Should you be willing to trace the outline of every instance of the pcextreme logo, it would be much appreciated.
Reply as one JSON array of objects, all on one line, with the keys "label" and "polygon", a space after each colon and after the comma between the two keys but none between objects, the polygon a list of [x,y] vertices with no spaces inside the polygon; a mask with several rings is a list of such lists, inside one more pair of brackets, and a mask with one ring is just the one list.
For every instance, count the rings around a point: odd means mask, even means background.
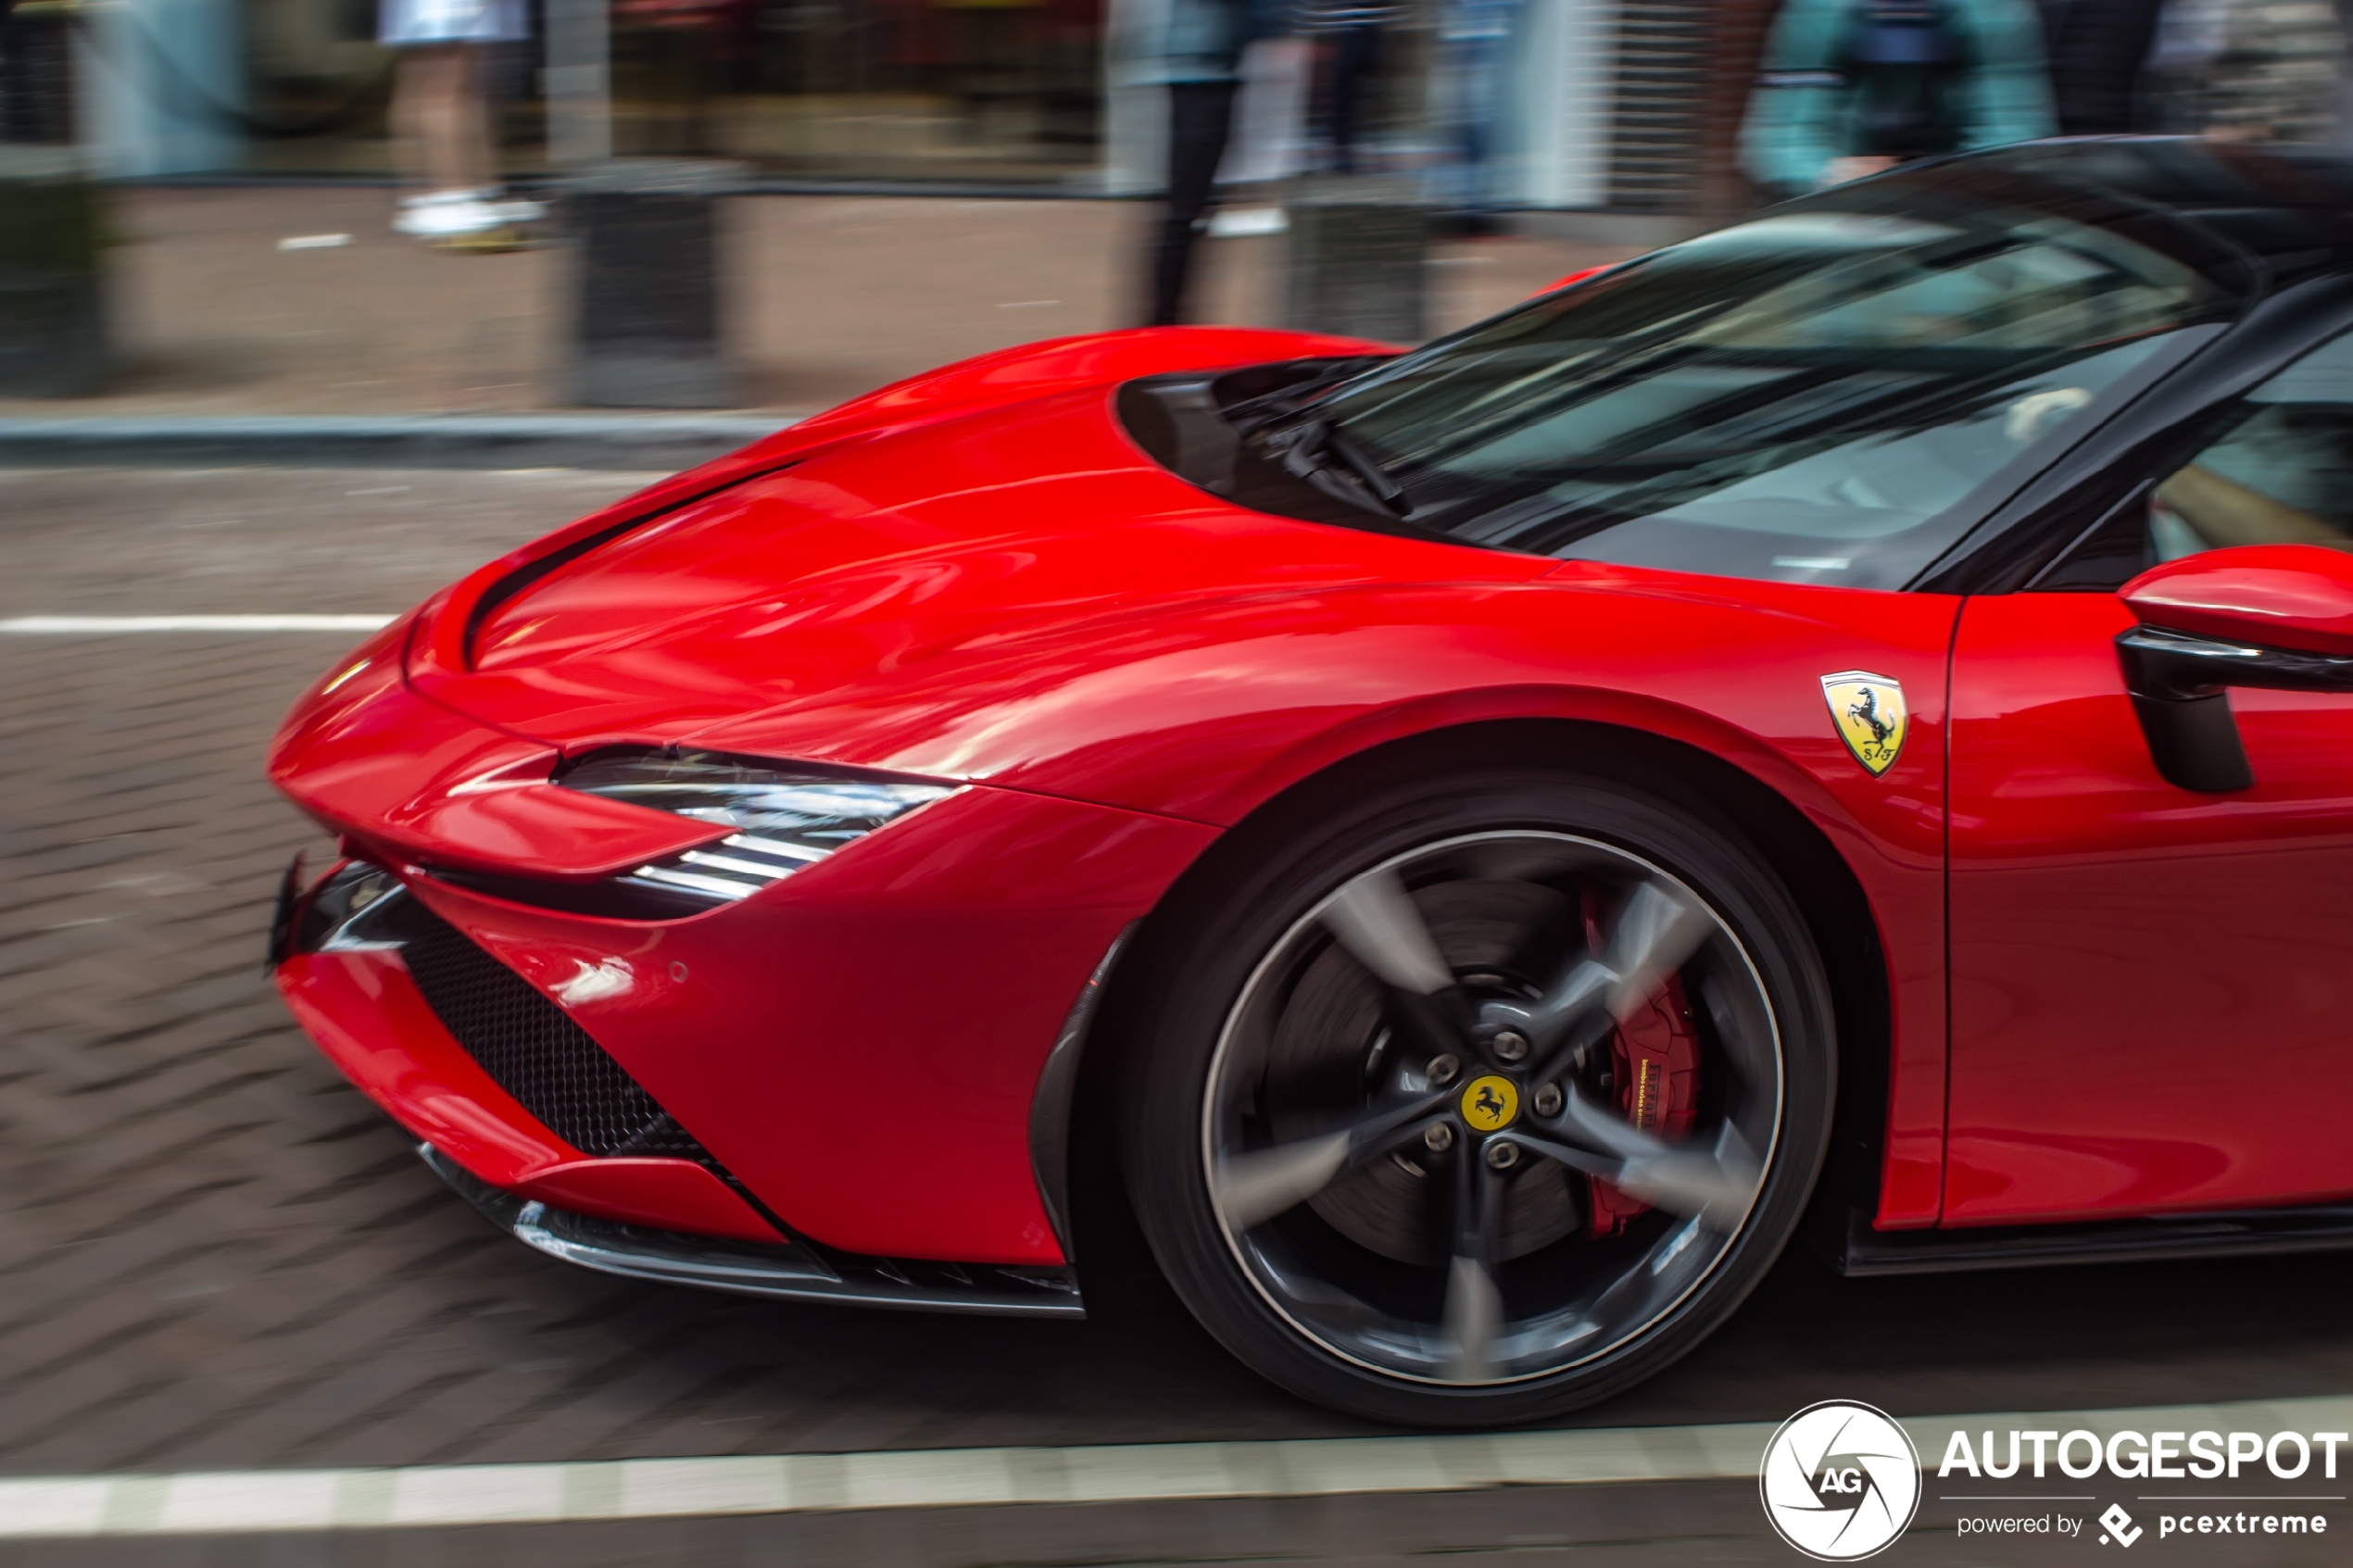
[{"label": "pcextreme logo", "polygon": [[1826,1562],[1850,1562],[1870,1557],[1893,1543],[1909,1526],[1921,1499],[1920,1461],[1908,1436],[1895,1421],[1874,1407],[1851,1401],[1829,1400],[1806,1408],[1781,1424],[1767,1446],[1760,1469],[1760,1494],[1768,1521],[1785,1542],[1808,1557]]}]

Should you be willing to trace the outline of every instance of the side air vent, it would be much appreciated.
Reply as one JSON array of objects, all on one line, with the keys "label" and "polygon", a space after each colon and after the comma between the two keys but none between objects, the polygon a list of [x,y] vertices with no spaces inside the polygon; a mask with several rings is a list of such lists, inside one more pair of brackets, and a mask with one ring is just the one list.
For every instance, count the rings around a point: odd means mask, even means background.
[{"label": "side air vent", "polygon": [[656,1102],[602,1047],[557,1005],[446,922],[409,897],[411,934],[402,945],[402,956],[418,987],[441,1022],[499,1086],[564,1141],[593,1156],[668,1156],[717,1165],[711,1154]]}]

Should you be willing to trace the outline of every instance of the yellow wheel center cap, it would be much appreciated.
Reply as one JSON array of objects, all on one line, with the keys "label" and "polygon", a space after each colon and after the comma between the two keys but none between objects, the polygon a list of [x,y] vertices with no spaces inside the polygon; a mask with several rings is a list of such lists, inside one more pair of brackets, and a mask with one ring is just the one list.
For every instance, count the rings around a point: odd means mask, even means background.
[{"label": "yellow wheel center cap", "polygon": [[1490,1074],[1478,1077],[1466,1085],[1459,1102],[1464,1120],[1475,1130],[1483,1133],[1496,1132],[1510,1124],[1516,1117],[1519,1099],[1518,1090],[1511,1081],[1500,1075]]}]

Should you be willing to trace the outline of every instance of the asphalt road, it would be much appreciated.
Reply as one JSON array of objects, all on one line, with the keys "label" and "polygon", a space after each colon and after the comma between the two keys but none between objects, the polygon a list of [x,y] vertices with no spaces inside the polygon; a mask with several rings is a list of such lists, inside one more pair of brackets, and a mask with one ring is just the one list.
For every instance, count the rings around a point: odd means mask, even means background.
[{"label": "asphalt road", "polygon": [[[406,1140],[306,1046],[259,973],[268,897],[289,854],[324,842],[261,781],[262,748],[286,702],[354,638],[329,633],[0,636],[0,1474],[377,1464],[1348,1435],[1375,1430],[1302,1404],[1234,1364],[1149,1278],[1109,1281],[1088,1323],[1053,1325],[754,1304],[569,1271],[497,1236],[416,1162]],[[2267,1399],[2353,1389],[2353,1257],[2127,1266],[1924,1280],[1844,1281],[1793,1255],[1727,1329],[1666,1376],[1573,1420],[1593,1426],[1772,1420],[1831,1396],[1919,1414]],[[610,472],[0,471],[0,615],[395,611],[489,556],[640,483]],[[911,1516],[421,1534],[356,1542],[91,1543],[0,1551],[0,1562],[973,1562],[1416,1557],[1476,1549],[1633,1562],[1780,1561],[1743,1487],[1665,1485],[1580,1493],[1573,1532],[1547,1531],[1537,1502],[1423,1499],[1009,1512],[985,1528]]]}]

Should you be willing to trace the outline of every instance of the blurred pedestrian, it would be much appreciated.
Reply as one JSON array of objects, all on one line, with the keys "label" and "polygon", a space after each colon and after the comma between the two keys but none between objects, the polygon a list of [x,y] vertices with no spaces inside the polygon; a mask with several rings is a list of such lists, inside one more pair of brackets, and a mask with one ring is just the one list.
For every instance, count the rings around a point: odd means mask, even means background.
[{"label": "blurred pedestrian", "polygon": [[1151,58],[1139,68],[1139,81],[1157,80],[1165,86],[1169,108],[1165,207],[1151,244],[1147,325],[1173,325],[1182,320],[1198,233],[1214,201],[1214,179],[1231,136],[1241,56],[1251,31],[1250,0],[1168,0],[1164,33]]},{"label": "blurred pedestrian", "polygon": [[1878,172],[1906,160],[2050,135],[2055,126],[2039,19],[2029,0],[1790,0],[1775,22],[1742,134],[1743,163],[1755,180],[1787,196]]},{"label": "blurred pedestrian", "polygon": [[2220,48],[2206,71],[2205,133],[2221,139],[2269,142],[2321,142],[2328,139],[2335,127],[2345,31],[2334,0],[2225,0],[2220,9]]},{"label": "blurred pedestrian", "polygon": [[520,42],[529,37],[527,0],[381,0],[378,42],[399,50],[389,114],[406,177],[420,188],[404,197],[394,225],[397,232],[427,241],[456,242],[481,239],[510,226],[544,217],[541,204],[503,199],[497,177],[491,127],[485,46]]},{"label": "blurred pedestrian", "polygon": [[1442,0],[1439,12],[1437,64],[1432,86],[1436,111],[1452,156],[1440,168],[1436,182],[1440,229],[1461,235],[1480,236],[1499,232],[1500,193],[1494,189],[1493,160],[1497,128],[1507,98],[1505,70],[1510,43],[1522,8],[1522,0]]},{"label": "blurred pedestrian", "polygon": [[1320,155],[1330,172],[1348,175],[1358,171],[1357,147],[1365,128],[1366,104],[1383,60],[1385,30],[1398,16],[1399,6],[1389,0],[1299,0],[1295,25],[1316,44],[1316,67],[1311,117],[1320,135]]},{"label": "blurred pedestrian", "polygon": [[2057,130],[2063,135],[2117,134],[2134,131],[2144,67],[2150,55],[2164,0],[2040,0]]}]

